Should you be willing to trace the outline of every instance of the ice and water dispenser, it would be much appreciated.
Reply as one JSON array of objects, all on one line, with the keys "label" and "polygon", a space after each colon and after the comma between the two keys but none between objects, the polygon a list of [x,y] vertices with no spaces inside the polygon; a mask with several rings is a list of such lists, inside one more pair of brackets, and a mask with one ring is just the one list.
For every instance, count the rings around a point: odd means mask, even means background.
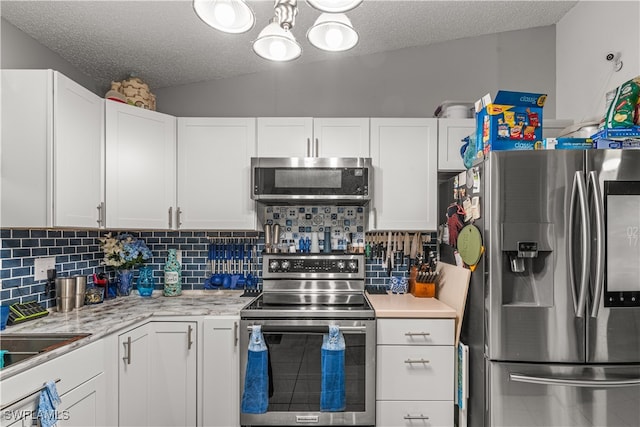
[{"label": "ice and water dispenser", "polygon": [[503,304],[516,305],[553,306],[553,276],[554,256],[552,244],[554,233],[554,226],[550,223],[503,223],[501,232],[502,236],[502,278]]}]

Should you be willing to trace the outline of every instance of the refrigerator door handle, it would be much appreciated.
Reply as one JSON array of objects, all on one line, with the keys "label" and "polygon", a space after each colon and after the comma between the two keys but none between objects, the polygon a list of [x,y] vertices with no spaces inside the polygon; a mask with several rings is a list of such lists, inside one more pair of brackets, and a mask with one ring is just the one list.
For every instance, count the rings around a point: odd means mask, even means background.
[{"label": "refrigerator door handle", "polygon": [[593,294],[593,304],[591,308],[591,317],[597,317],[604,285],[604,235],[605,229],[603,207],[603,197],[598,184],[598,173],[592,170],[589,174],[588,182],[591,189],[596,225],[596,243],[595,278],[595,288]]},{"label": "refrigerator door handle", "polygon": [[608,380],[574,379],[566,379],[551,377],[534,376],[516,373],[510,373],[509,377],[511,381],[543,385],[550,386],[548,385],[567,386],[593,388],[604,388],[627,387],[640,386],[640,378]]},{"label": "refrigerator door handle", "polygon": [[[588,208],[585,179],[582,171],[576,171],[572,187],[569,217],[569,238],[568,251],[569,263],[568,261],[570,281],[574,303],[574,307],[575,313],[578,318],[583,317],[586,305],[586,295],[589,278],[588,274],[589,270],[590,242],[590,233],[588,217]],[[575,243],[573,236],[575,211],[578,203],[580,207],[580,215],[581,219],[580,224],[582,241],[581,242],[581,275],[578,296],[578,300],[576,305],[576,294],[575,271],[573,252],[573,247]]]}]

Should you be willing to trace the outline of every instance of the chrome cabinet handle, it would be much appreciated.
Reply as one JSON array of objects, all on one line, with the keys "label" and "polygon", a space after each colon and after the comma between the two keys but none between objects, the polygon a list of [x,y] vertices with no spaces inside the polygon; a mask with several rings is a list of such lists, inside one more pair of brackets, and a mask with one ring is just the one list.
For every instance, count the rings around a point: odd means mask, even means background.
[{"label": "chrome cabinet handle", "polygon": [[597,317],[599,309],[600,301],[603,292],[604,276],[604,261],[605,229],[603,209],[603,198],[598,183],[598,173],[592,170],[589,174],[589,184],[592,189],[592,194],[593,206],[596,223],[596,256],[595,279],[596,285],[593,294],[593,299],[591,317]]},{"label": "chrome cabinet handle", "polygon": [[314,146],[315,150],[313,154],[313,157],[319,157],[319,143],[318,138],[315,138],[315,144]]},{"label": "chrome cabinet handle", "polygon": [[173,222],[172,213],[172,207],[169,207],[168,212],[168,228],[171,229],[172,227]]},{"label": "chrome cabinet handle", "polygon": [[408,359],[403,362],[406,364],[428,364],[431,362],[428,360],[426,360],[422,358],[420,359]]},{"label": "chrome cabinet handle", "polygon": [[604,388],[623,387],[640,386],[640,378],[608,380],[575,379],[568,379],[548,377],[533,376],[515,373],[510,373],[509,377],[511,381],[544,385],[557,385],[564,386],[585,387]]},{"label": "chrome cabinet handle", "polygon": [[191,325],[188,325],[188,345],[187,349],[190,350],[193,344],[192,336],[193,328]]},{"label": "chrome cabinet handle", "polygon": [[428,332],[406,332],[404,335],[408,337],[417,336],[430,336],[430,333]]},{"label": "chrome cabinet handle", "polygon": [[307,157],[314,157],[312,156],[311,139],[309,138],[307,138]]},{"label": "chrome cabinet handle", "polygon": [[96,221],[99,227],[102,226],[102,203],[101,203],[96,207],[98,212],[98,217],[97,221]]},{"label": "chrome cabinet handle", "polygon": [[177,207],[176,216],[177,227],[179,230],[182,224],[181,217],[182,211],[180,207]]},{"label": "chrome cabinet handle", "polygon": [[239,339],[238,334],[238,322],[236,321],[234,321],[234,346],[235,348],[238,344]]},{"label": "chrome cabinet handle", "polygon": [[412,415],[408,414],[404,416],[403,419],[408,420],[427,420],[430,418],[427,416],[422,415],[424,414],[416,415]]},{"label": "chrome cabinet handle", "polygon": [[127,349],[126,356],[123,357],[123,361],[126,361],[128,366],[129,365],[131,364],[131,337],[128,337],[126,342],[123,343],[123,346],[126,346]]}]

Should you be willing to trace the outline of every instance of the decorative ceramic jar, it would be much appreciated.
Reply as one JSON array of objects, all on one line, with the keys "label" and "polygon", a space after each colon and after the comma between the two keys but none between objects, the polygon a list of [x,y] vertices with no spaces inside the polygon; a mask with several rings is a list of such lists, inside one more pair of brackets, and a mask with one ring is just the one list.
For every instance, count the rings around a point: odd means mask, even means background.
[{"label": "decorative ceramic jar", "polygon": [[168,258],[164,268],[164,289],[163,294],[166,296],[177,296],[181,295],[181,266],[177,259],[177,253],[176,249],[169,249]]}]

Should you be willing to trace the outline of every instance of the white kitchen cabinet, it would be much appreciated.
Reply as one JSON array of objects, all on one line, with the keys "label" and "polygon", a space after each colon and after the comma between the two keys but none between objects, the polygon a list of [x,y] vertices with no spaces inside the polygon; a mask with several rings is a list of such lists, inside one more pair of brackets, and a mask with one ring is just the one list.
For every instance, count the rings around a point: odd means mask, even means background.
[{"label": "white kitchen cabinet", "polygon": [[438,119],[438,171],[462,171],[466,169],[463,163],[462,157],[460,154],[460,148],[464,145],[462,139],[474,133],[476,129],[476,123],[475,119]]},{"label": "white kitchen cabinet", "polygon": [[256,230],[256,214],[255,203],[251,198],[251,182],[250,159],[256,155],[255,118],[177,118],[178,134],[177,141],[178,151],[177,184],[178,228],[188,229],[245,230]]},{"label": "white kitchen cabinet", "polygon": [[373,203],[370,211],[369,230],[435,230],[437,226],[437,119],[427,118],[371,118],[371,140],[370,146],[372,162],[374,167],[374,188]]},{"label": "white kitchen cabinet", "polygon": [[176,229],[176,119],[172,116],[113,101],[106,101],[106,224],[108,228],[163,229]]},{"label": "white kitchen cabinet", "polygon": [[61,404],[58,409],[61,413],[58,425],[61,427],[71,426],[69,427],[97,427],[105,425],[104,420],[106,409],[104,403],[105,374],[102,373],[61,396]]},{"label": "white kitchen cabinet", "polygon": [[369,124],[369,118],[314,118],[313,125],[313,141],[315,148],[316,157],[369,157],[369,135],[370,131]]},{"label": "white kitchen cabinet", "polygon": [[104,225],[104,100],[58,72],[51,70],[2,70],[2,150],[0,190],[1,198],[1,220],[3,227],[68,227],[95,228]]},{"label": "white kitchen cabinet", "polygon": [[259,117],[257,120],[257,157],[309,157],[311,149],[313,133],[313,119],[309,117]]},{"label": "white kitchen cabinet", "polygon": [[298,117],[264,117],[257,119],[257,157],[369,157],[369,118],[320,118]]},{"label": "white kitchen cabinet", "polygon": [[191,426],[196,424],[196,398],[197,322],[150,322],[119,335],[119,355],[118,392],[119,408],[118,421],[119,425],[134,426],[172,426],[176,425]]},{"label": "white kitchen cabinet", "polygon": [[238,340],[239,334],[238,328],[239,322],[239,316],[218,316],[204,319],[203,356],[204,362],[202,379],[203,383],[202,399],[204,403],[202,416],[203,426],[212,426],[227,427],[239,425],[239,352]]},{"label": "white kitchen cabinet", "polygon": [[148,426],[152,402],[153,394],[150,388],[151,366],[149,362],[151,355],[151,338],[150,324],[143,325],[119,335],[118,344],[118,359],[119,363],[118,374],[118,425],[129,426]]},{"label": "white kitchen cabinet", "polygon": [[376,399],[376,426],[406,426],[423,425],[454,426],[454,383],[455,379],[454,364],[454,319],[394,319],[385,318],[377,320]]},{"label": "white kitchen cabinet", "polygon": [[106,408],[103,402],[106,396],[104,366],[104,341],[98,340],[10,377],[0,381],[0,393],[3,415],[0,419],[0,426],[32,426],[37,413],[40,392],[47,381],[56,381],[56,386],[61,402],[57,409],[58,426],[106,426]]},{"label": "white kitchen cabinet", "polygon": [[197,322],[182,322],[151,322],[152,328],[151,353],[148,362],[151,374],[149,384],[149,389],[152,396],[151,400],[148,425],[155,426],[196,426],[197,394],[197,366]]}]

